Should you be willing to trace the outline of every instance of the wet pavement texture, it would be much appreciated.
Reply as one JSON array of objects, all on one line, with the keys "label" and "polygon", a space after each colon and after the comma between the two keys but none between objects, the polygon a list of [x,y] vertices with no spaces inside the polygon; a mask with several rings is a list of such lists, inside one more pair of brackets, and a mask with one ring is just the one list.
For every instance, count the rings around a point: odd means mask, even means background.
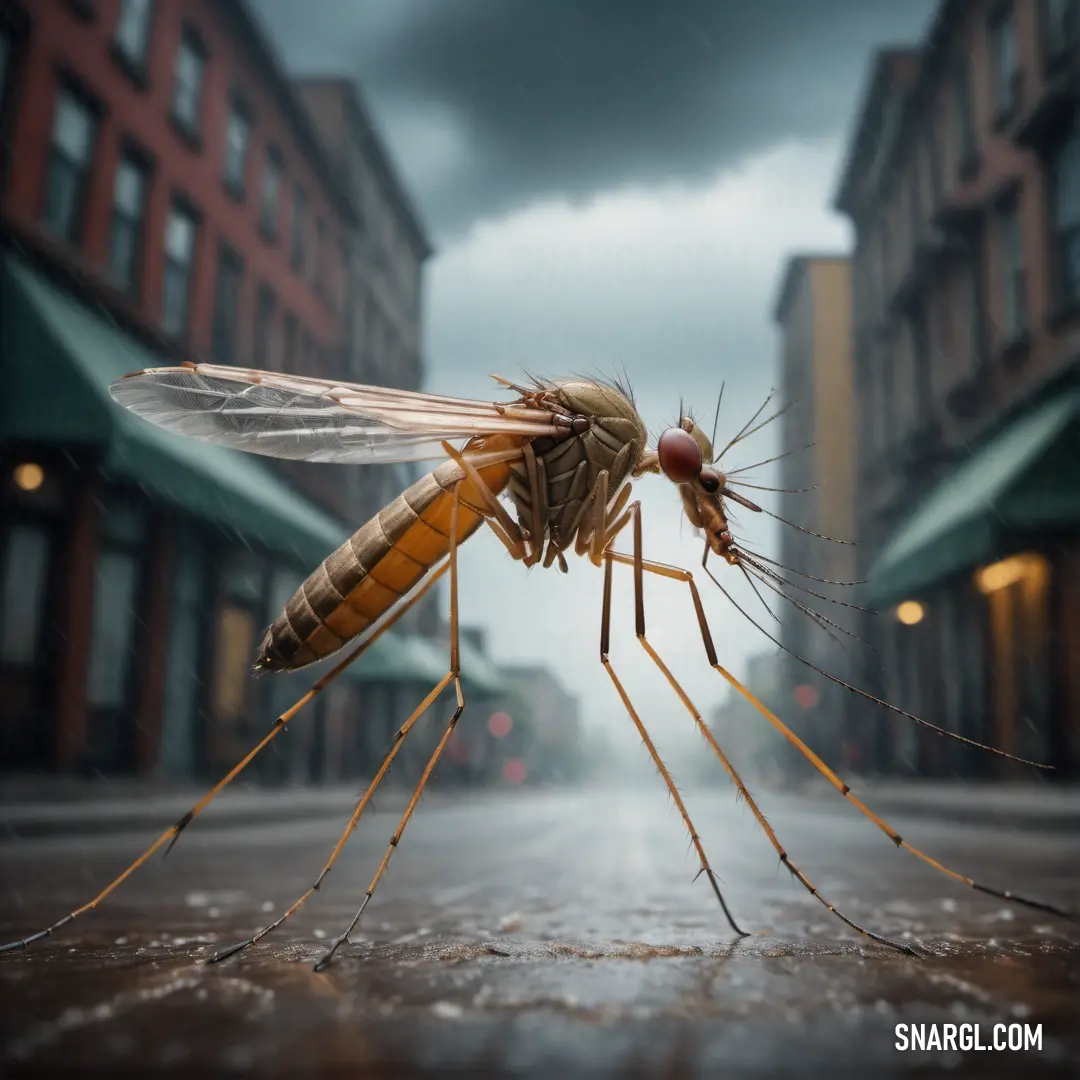
[{"label": "wet pavement texture", "polygon": [[[660,790],[434,795],[423,801],[357,931],[325,973],[312,966],[354,914],[399,816],[388,809],[370,811],[320,892],[277,932],[236,958],[208,967],[203,959],[268,922],[312,883],[352,807],[343,804],[339,818],[187,832],[163,865],[156,857],[94,912],[26,951],[0,956],[1,1074],[218,1075],[635,1077],[828,1075],[1077,1076],[1080,1063],[1080,926],[975,893],[899,850],[849,805],[772,794],[762,806],[791,856],[829,899],[856,921],[917,947],[915,960],[856,935],[826,911],[783,869],[746,807],[726,795],[691,790],[687,800],[734,916],[752,935],[736,939],[699,868],[678,815]],[[127,833],[0,843],[0,941],[35,931],[86,900],[153,838]],[[901,818],[893,821],[906,839],[977,880],[1078,909],[1080,837]],[[978,1023],[986,1042],[995,1023],[1042,1024],[1042,1049],[1019,1052],[896,1051],[894,1028],[899,1023]]]}]

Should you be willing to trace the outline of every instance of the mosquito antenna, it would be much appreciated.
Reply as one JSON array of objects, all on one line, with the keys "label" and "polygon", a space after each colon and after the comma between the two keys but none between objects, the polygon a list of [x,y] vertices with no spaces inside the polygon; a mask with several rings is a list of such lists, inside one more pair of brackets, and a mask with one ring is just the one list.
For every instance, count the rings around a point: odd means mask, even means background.
[{"label": "mosquito antenna", "polygon": [[755,490],[777,493],[806,493],[815,491],[819,489],[820,485],[815,485],[811,487],[799,489],[789,489],[779,488],[756,484],[744,481],[728,481],[731,486],[743,487]]},{"label": "mosquito antenna", "polygon": [[769,615],[780,625],[782,624],[780,619],[770,607],[760,592],[744,566],[740,563],[738,563],[740,569],[752,589]]},{"label": "mosquito antenna", "polygon": [[793,400],[784,406],[765,420],[760,422],[749,430],[744,432],[733,438],[725,448],[724,454],[737,443],[753,435],[783,415],[794,406],[797,402]]},{"label": "mosquito antenna", "polygon": [[718,397],[714,418],[714,423],[710,443],[715,446],[716,435],[718,427],[718,421],[725,385],[723,381],[721,387]]},{"label": "mosquito antenna", "polygon": [[862,641],[857,635],[829,619],[819,612],[791,596],[768,579],[755,570],[755,575],[760,582],[786,600],[798,610],[812,619],[835,640],[839,646],[844,647],[844,643],[834,636],[827,627],[831,627],[855,640]]},{"label": "mosquito antenna", "polygon": [[796,582],[789,580],[770,568],[758,562],[752,554],[735,548],[736,555],[741,559],[746,559],[749,564],[759,571],[778,583],[794,588],[820,599],[861,612],[874,615],[879,613],[871,609],[817,592]]},{"label": "mosquito antenna", "polygon": [[855,586],[867,584],[870,579],[863,579],[848,581],[824,579],[793,568],[761,554],[750,550],[743,546],[740,550],[760,561],[777,567],[787,572],[796,574],[798,576],[821,583],[842,586]]},{"label": "mosquito antenna", "polygon": [[[724,452],[728,449],[744,435],[748,429],[757,419],[776,395],[775,388],[771,390],[766,398],[756,411],[733,438],[726,448]],[[723,452],[718,456],[722,457]]]},{"label": "mosquito antenna", "polygon": [[727,599],[752,625],[781,650],[830,681],[870,701],[912,721],[940,735],[1019,763],[1046,770],[1053,769],[1052,766],[1030,760],[950,731],[904,710],[837,677],[826,672],[804,657],[785,646],[751,617],[731,596],[707,566],[707,553],[702,565],[706,573]]},{"label": "mosquito antenna", "polygon": [[759,462],[732,470],[725,470],[725,475],[729,478],[751,470],[757,468],[765,466],[813,447],[815,443],[811,442],[801,447],[796,448]]},{"label": "mosquito antenna", "polygon": [[[857,546],[854,541],[842,540],[813,531],[785,518],[762,507],[752,507],[774,519],[779,521],[805,534],[835,543],[847,546]],[[745,506],[745,500],[737,500],[743,502]]]}]

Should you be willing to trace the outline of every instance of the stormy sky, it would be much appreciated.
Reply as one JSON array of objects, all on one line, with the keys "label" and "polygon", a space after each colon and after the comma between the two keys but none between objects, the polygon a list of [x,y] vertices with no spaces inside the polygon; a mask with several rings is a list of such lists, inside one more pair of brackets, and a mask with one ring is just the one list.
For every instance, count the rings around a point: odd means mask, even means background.
[{"label": "stormy sky", "polygon": [[[874,48],[919,39],[934,8],[931,0],[334,0],[257,0],[256,5],[293,72],[354,75],[436,248],[426,274],[424,336],[429,390],[497,398],[488,375],[626,373],[653,438],[677,415],[680,399],[711,424],[717,393],[726,384],[718,441],[724,442],[755,410],[775,383],[777,340],[770,314],[784,260],[791,252],[844,250],[849,231],[829,206]],[[494,538],[481,534],[462,552],[462,621],[487,627],[490,652],[501,661],[550,663],[593,721],[626,726],[617,696],[597,661],[601,575],[583,562],[571,565],[570,577],[514,565]],[[723,697],[723,683],[706,665],[685,588],[649,581],[646,593],[650,635],[704,713]],[[665,726],[691,722],[633,638],[629,572],[617,582],[613,655],[646,719]],[[702,554],[666,481],[649,477],[636,489],[644,504],[646,557],[696,568]],[[707,604],[722,661],[740,675],[747,657],[772,647],[705,581]],[[770,457],[780,449],[774,424],[724,460],[730,468]],[[743,514],[741,535],[774,555],[775,531]],[[734,583],[731,591],[748,610],[771,622],[754,597]]]}]

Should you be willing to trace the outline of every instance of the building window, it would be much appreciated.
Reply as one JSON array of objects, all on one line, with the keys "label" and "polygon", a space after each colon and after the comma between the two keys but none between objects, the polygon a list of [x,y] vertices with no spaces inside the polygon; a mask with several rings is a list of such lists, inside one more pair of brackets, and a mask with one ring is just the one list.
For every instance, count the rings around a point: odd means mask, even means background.
[{"label": "building window", "polygon": [[257,367],[272,370],[276,367],[277,360],[275,347],[274,320],[276,304],[274,293],[267,285],[263,284],[259,286],[256,317],[253,337],[254,347],[253,363]]},{"label": "building window", "polygon": [[1051,163],[1050,172],[1053,195],[1053,224],[1052,249],[1055,266],[1055,279],[1060,307],[1066,310],[1074,309],[1080,302],[1080,111],[1074,114],[1069,132],[1056,150]]},{"label": "building window", "polygon": [[153,0],[122,0],[114,38],[115,47],[125,61],[137,69],[145,69],[149,48],[149,34]]},{"label": "building window", "polygon": [[2,578],[0,582],[0,663],[31,667],[37,660],[42,628],[45,621],[51,551],[49,532],[38,525],[13,525],[0,545],[3,550]]},{"label": "building window", "polygon": [[166,222],[165,241],[165,254],[166,258],[163,291],[163,326],[167,333],[178,337],[186,330],[189,286],[194,257],[196,230],[197,226],[194,216],[180,205],[174,202]]},{"label": "building window", "polygon": [[113,208],[109,247],[109,270],[112,280],[126,290],[134,290],[138,278],[148,177],[148,171],[144,162],[134,154],[128,153],[120,158],[114,181]]},{"label": "building window", "polygon": [[989,47],[993,85],[993,97],[996,113],[996,122],[1000,122],[1012,114],[1017,104],[1019,75],[1017,61],[1015,15],[1011,4],[1005,4],[994,12],[989,23]]},{"label": "building window", "polygon": [[242,270],[242,264],[238,255],[226,245],[222,245],[219,251],[216,283],[215,288],[211,348],[213,362],[221,364],[234,364],[237,357],[237,334],[239,299]]},{"label": "building window", "polygon": [[1045,0],[1044,15],[1045,47],[1048,63],[1053,64],[1064,58],[1080,44],[1080,0]]},{"label": "building window", "polygon": [[199,121],[206,56],[201,40],[191,28],[185,28],[175,59],[174,70],[174,88],[172,106],[173,117],[189,135],[196,135],[199,129]]},{"label": "building window", "polygon": [[286,312],[283,323],[284,335],[283,369],[288,372],[297,373],[298,367],[298,358],[297,354],[299,341],[299,330],[297,316],[291,312]]},{"label": "building window", "polygon": [[13,66],[14,43],[11,35],[7,32],[7,28],[0,26],[0,122],[5,116],[9,79]]},{"label": "building window", "polygon": [[230,109],[226,132],[223,179],[226,187],[235,197],[243,196],[247,157],[251,133],[251,120],[249,111],[241,101],[234,100]]},{"label": "building window", "polygon": [[283,173],[283,163],[280,155],[273,147],[267,151],[265,167],[263,172],[260,196],[260,211],[259,228],[264,237],[271,240],[276,238],[278,226],[280,193]]},{"label": "building window", "polygon": [[1024,258],[1018,199],[1014,197],[1001,207],[998,216],[1002,278],[1004,323],[1003,328],[1005,343],[1011,343],[1020,338],[1027,328],[1026,281]]},{"label": "building window", "polygon": [[291,260],[293,268],[302,275],[305,267],[305,238],[307,207],[307,195],[303,188],[297,187],[294,192],[291,228]]},{"label": "building window", "polygon": [[62,88],[59,93],[53,123],[50,159],[46,187],[44,222],[51,229],[69,241],[76,242],[79,232],[85,199],[96,126],[96,117],[91,107],[69,90]]},{"label": "building window", "polygon": [[959,152],[959,169],[962,174],[972,170],[977,153],[971,89],[971,78],[969,64],[965,61],[959,64],[953,76],[953,86],[957,144]]}]

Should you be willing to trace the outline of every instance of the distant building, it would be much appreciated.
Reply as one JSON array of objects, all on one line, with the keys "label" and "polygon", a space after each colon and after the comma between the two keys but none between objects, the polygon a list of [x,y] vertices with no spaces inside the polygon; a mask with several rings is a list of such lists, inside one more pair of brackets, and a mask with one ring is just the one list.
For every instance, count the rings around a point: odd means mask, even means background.
[{"label": "distant building", "polygon": [[[834,203],[854,225],[853,281],[857,461],[855,517],[860,576],[873,579],[862,597],[885,614],[861,621],[861,634],[878,646],[879,657],[864,658],[861,685],[947,729],[1056,766],[1060,775],[1080,770],[1080,245],[1080,9],[1075,0],[1039,3],[945,0],[921,48],[882,50],[874,61]],[[865,706],[858,721],[866,762],[883,771],[1012,775],[1018,769]]]},{"label": "distant building", "polygon": [[[7,0],[0,8],[0,359],[5,377],[0,407],[0,769],[217,775],[264,733],[271,717],[310,683],[310,674],[251,682],[249,668],[260,634],[301,580],[356,524],[347,486],[331,466],[310,472],[170,436],[122,411],[108,399],[108,382],[134,369],[189,360],[210,360],[342,377],[352,360],[346,318],[351,302],[347,237],[359,226],[355,202],[260,26],[240,0],[161,2],[142,0]],[[347,721],[361,711],[372,666],[359,665],[350,680],[334,685],[250,773],[267,778],[319,778],[339,772]],[[431,674],[422,664],[410,675],[420,682]]]},{"label": "distant building", "polygon": [[[709,719],[709,726],[719,746],[744,781],[753,779],[780,780],[794,772],[804,771],[805,766],[763,715],[740,694],[732,689],[721,703],[713,709]],[[768,709],[781,711],[787,723],[794,711],[788,702],[786,663],[784,654],[777,649],[748,658],[745,686]],[[719,775],[719,770],[710,759],[716,756],[708,746],[702,745],[697,754],[707,765],[709,774]]]},{"label": "distant building", "polygon": [[[808,591],[849,601],[851,588],[824,583],[853,581],[854,428],[852,397],[851,267],[849,258],[831,255],[798,255],[788,259],[773,315],[781,333],[780,383],[782,404],[795,403],[780,418],[782,452],[788,454],[779,462],[779,514],[806,530],[847,542],[834,543],[789,526],[780,526],[780,567],[772,567],[788,584],[774,583],[799,604],[818,611],[833,624],[849,628],[849,609],[814,596]],[[848,693],[796,657],[841,678],[849,677],[850,652],[836,643],[841,634],[827,624],[824,629],[805,612],[762,587],[781,623],[780,642],[787,651],[780,659],[780,701],[786,706],[785,713],[819,752],[834,760],[846,737]],[[799,572],[826,580],[817,582],[801,576]]]}]

